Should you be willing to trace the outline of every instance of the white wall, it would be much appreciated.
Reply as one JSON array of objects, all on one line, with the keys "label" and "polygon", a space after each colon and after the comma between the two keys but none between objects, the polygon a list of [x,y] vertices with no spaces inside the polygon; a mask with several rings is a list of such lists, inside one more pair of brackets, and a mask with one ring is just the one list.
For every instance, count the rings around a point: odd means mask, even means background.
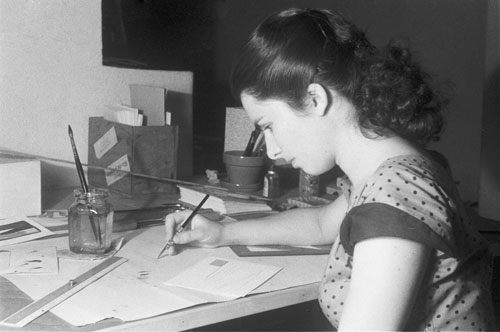
[{"label": "white wall", "polygon": [[[130,103],[128,84],[133,83],[163,86],[181,92],[192,94],[192,72],[172,72],[123,69],[102,66],[101,0],[0,0],[0,148],[7,148],[15,151],[71,161],[73,157],[67,127],[71,125],[82,162],[87,163],[88,117],[101,116],[103,105],[115,103]],[[46,186],[73,186],[79,182],[73,167],[46,163],[42,175],[42,183]]]}]

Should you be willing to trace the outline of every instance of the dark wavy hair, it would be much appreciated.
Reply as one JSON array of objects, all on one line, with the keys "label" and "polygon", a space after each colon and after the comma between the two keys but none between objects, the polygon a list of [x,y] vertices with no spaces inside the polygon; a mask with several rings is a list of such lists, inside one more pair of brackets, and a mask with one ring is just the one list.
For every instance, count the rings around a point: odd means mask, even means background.
[{"label": "dark wavy hair", "polygon": [[388,136],[395,134],[423,145],[432,140],[438,140],[443,124],[441,110],[445,102],[432,88],[429,76],[414,62],[408,49],[396,43],[391,43],[383,50],[377,50],[367,39],[365,33],[348,21],[342,15],[327,10],[306,8],[304,9],[288,9],[271,15],[254,30],[248,41],[243,47],[233,66],[231,76],[231,87],[233,95],[239,100],[242,91],[262,100],[272,98],[286,101],[292,108],[300,111],[304,108],[309,84],[316,83],[335,90],[350,100],[357,110],[357,121],[365,136],[373,138]]}]

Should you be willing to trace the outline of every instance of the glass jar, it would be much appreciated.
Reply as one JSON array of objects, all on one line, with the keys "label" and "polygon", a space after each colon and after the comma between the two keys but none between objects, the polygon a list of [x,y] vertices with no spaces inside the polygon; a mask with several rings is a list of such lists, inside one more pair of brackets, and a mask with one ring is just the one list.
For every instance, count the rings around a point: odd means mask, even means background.
[{"label": "glass jar", "polygon": [[279,175],[274,169],[273,165],[271,165],[271,166],[267,173],[266,174],[264,179],[263,194],[264,197],[273,198],[279,198],[280,194],[280,182]]},{"label": "glass jar", "polygon": [[108,195],[108,191],[101,189],[93,189],[86,193],[79,189],[74,190],[75,201],[69,209],[68,214],[69,246],[70,250],[75,253],[90,254],[102,254],[108,251],[111,246],[111,241],[113,221],[113,212],[111,204],[107,201]]}]

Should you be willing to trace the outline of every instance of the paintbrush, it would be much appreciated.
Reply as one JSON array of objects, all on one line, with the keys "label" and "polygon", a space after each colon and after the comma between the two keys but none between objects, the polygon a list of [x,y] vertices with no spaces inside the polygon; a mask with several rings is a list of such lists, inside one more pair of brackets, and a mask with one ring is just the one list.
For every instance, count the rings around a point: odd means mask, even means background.
[{"label": "paintbrush", "polygon": [[[87,195],[89,191],[82,164],[79,158],[78,154],[73,135],[72,127],[68,124],[68,132],[70,139],[71,143],[77,171],[83,192],[87,200],[88,196]],[[100,229],[99,225],[96,225],[95,220],[92,215],[93,211],[89,203],[88,203],[90,223],[94,234],[100,245],[101,243],[101,238]]]}]

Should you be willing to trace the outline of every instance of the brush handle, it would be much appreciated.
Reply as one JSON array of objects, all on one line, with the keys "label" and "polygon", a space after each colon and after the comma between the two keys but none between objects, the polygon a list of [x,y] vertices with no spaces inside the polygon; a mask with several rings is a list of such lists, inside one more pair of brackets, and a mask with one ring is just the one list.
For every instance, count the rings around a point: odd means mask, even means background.
[{"label": "brush handle", "polygon": [[81,161],[80,161],[76,147],[74,140],[73,135],[72,129],[70,125],[68,125],[68,132],[70,139],[71,144],[77,170],[77,171],[82,188],[84,192],[84,193],[88,193],[88,187],[84,172]]},{"label": "brush handle", "polygon": [[[81,161],[80,161],[74,140],[73,133],[72,129],[70,125],[68,125],[68,133],[69,135],[76,166],[83,193],[86,194],[89,192],[87,183]],[[96,238],[100,243],[101,240],[100,227],[93,218],[92,214],[89,203],[89,217],[94,234]]]}]

